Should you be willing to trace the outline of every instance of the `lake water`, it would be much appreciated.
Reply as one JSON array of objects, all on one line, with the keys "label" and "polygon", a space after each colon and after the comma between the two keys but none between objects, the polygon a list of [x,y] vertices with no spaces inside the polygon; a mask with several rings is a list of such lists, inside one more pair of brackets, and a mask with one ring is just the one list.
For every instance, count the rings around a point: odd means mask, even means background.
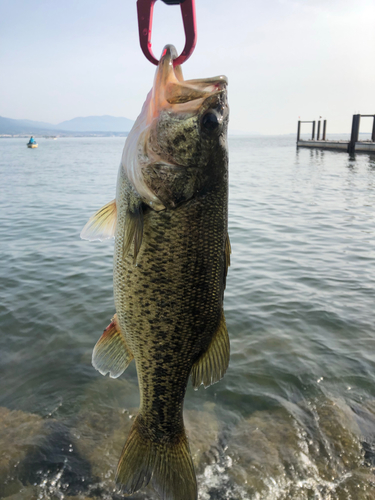
[{"label": "lake water", "polygon": [[[225,310],[231,342],[231,363],[224,379],[208,389],[188,390],[185,400],[185,418],[198,477],[199,500],[305,500],[314,499],[362,500],[375,498],[375,156],[295,149],[295,136],[275,137],[230,137],[230,185],[229,230],[233,250],[225,299]],[[0,326],[0,497],[15,500],[79,498],[117,499],[112,478],[139,401],[134,362],[118,380],[102,377],[91,365],[91,350],[113,315],[112,272],[113,242],[90,242],[79,240],[80,231],[92,213],[113,198],[124,138],[70,138],[50,140],[40,138],[38,149],[26,149],[26,139],[0,139]],[[157,500],[157,496],[150,488],[129,498]]]}]

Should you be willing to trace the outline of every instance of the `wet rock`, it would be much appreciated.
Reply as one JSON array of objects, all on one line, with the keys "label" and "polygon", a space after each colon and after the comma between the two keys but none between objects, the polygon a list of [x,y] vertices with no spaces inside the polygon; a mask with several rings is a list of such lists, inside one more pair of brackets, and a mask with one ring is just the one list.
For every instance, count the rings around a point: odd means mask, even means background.
[{"label": "wet rock", "polygon": [[34,452],[40,444],[49,435],[49,430],[44,426],[44,421],[40,416],[20,411],[12,411],[6,408],[0,407],[0,499],[13,494],[17,494],[23,486],[22,482],[18,479],[19,464],[23,462],[27,456]]},{"label": "wet rock", "polygon": [[77,496],[64,496],[64,500],[102,500],[98,497],[92,496],[90,494],[90,497],[83,495],[79,495]]},{"label": "wet rock", "polygon": [[100,481],[108,482],[113,480],[119,458],[137,410],[127,405],[137,403],[138,395],[138,387],[125,379],[115,380],[100,376],[95,384],[88,387],[85,395],[85,399],[77,416],[72,423],[71,431],[74,439],[73,447],[88,460],[91,465],[91,474]]},{"label": "wet rock", "polygon": [[203,471],[204,467],[212,462],[216,462],[219,454],[218,447],[220,426],[215,414],[215,403],[205,402],[201,410],[186,410],[184,413],[184,419],[190,447],[195,467],[198,474]]},{"label": "wet rock", "polygon": [[88,461],[83,458],[73,446],[73,438],[71,432],[70,426],[60,421],[56,421],[46,420],[45,425],[49,432],[48,436],[32,453],[28,454],[19,466],[19,476],[24,484],[37,484],[40,499],[46,500],[55,496],[59,498],[63,495],[75,495],[85,491],[90,484],[91,480],[91,467]]},{"label": "wet rock", "polygon": [[375,401],[369,400],[362,404],[361,406],[357,404],[352,404],[351,407],[355,415],[356,421],[361,431],[362,437],[362,444],[364,451],[364,459],[367,466],[374,468],[375,466]]},{"label": "wet rock", "polygon": [[73,445],[79,452],[83,456],[87,459],[91,466],[92,475],[102,481],[113,479],[119,458],[127,436],[131,427],[135,412],[131,412],[119,409],[109,409],[101,407],[96,409],[95,413],[82,411],[79,413],[76,425],[73,434],[75,438]]},{"label": "wet rock", "polygon": [[316,424],[316,432],[318,447],[311,448],[311,452],[315,459],[321,477],[328,480],[338,480],[349,471],[355,470],[364,464],[364,451],[361,442],[361,433],[353,412],[344,401],[336,400],[327,400],[316,404],[313,411]]},{"label": "wet rock", "polygon": [[367,500],[375,497],[373,486],[374,477],[364,463],[364,455],[359,428],[351,410],[343,401],[323,400],[308,404],[302,404],[295,414],[300,414],[301,408],[308,417],[308,425],[303,425],[292,413],[281,407],[266,411],[256,412],[233,429],[229,440],[226,455],[231,460],[222,466],[221,477],[228,477],[227,483],[244,489],[243,498],[247,495],[258,500],[271,498],[278,499],[309,500],[313,498],[325,500]]},{"label": "wet rock", "polygon": [[280,484],[286,482],[288,469],[285,465],[290,463],[289,467],[293,467],[299,461],[294,457],[300,453],[298,433],[291,416],[282,407],[271,412],[256,412],[249,418],[241,422],[232,432],[228,441],[227,455],[231,460],[232,466],[229,471],[229,476],[237,485],[244,485],[249,494],[265,491],[269,491],[276,477]]},{"label": "wet rock", "polygon": [[15,493],[9,496],[3,497],[1,498],[6,498],[6,500],[38,500],[38,495],[37,490],[35,486],[20,486],[17,493]]},{"label": "wet rock", "polygon": [[375,481],[374,472],[366,470],[362,468],[356,471],[351,471],[342,483],[339,484],[335,492],[336,496],[333,498],[336,500],[374,500],[375,496]]},{"label": "wet rock", "polygon": [[[14,495],[20,495],[25,488],[25,495],[36,490],[39,499],[47,499],[67,493],[74,494],[79,493],[83,490],[82,486],[91,475],[90,464],[83,459],[72,447],[72,439],[69,428],[61,422],[51,419],[43,419],[41,416],[20,411],[12,411],[6,408],[0,408],[0,499]],[[28,485],[39,485],[33,490],[29,490]]]},{"label": "wet rock", "polygon": [[[135,417],[138,411],[139,395],[138,386],[127,379],[111,379],[107,377],[98,376],[97,380],[87,388],[81,404],[81,408],[77,415],[70,423],[71,432],[73,440],[72,445],[74,450],[90,464],[91,474],[90,496],[95,495],[99,498],[109,498],[115,500],[124,498],[118,494],[114,479],[119,458]],[[143,492],[130,496],[131,500],[159,500],[156,494],[150,489],[147,493]]]}]

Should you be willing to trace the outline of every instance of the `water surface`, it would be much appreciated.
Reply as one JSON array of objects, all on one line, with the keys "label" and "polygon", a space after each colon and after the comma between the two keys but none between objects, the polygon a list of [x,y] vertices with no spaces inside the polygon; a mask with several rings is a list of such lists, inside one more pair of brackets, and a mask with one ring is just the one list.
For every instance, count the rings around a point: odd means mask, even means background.
[{"label": "water surface", "polygon": [[[185,400],[185,417],[198,476],[199,500],[370,499],[375,497],[375,156],[363,154],[351,157],[342,152],[296,150],[293,136],[277,137],[230,137],[230,185],[229,230],[232,246],[232,259],[225,299],[225,310],[231,342],[231,362],[225,378],[218,384],[196,392],[189,388]],[[134,364],[117,380],[102,377],[91,365],[92,348],[113,315],[112,270],[113,242],[80,241],[79,233],[91,214],[115,197],[115,185],[124,138],[70,138],[51,140],[40,138],[38,149],[26,149],[26,139],[0,139],[0,247],[1,259],[0,306],[0,422],[0,499],[118,498],[113,491],[114,470],[139,402]],[[151,488],[130,498],[157,500]]]}]

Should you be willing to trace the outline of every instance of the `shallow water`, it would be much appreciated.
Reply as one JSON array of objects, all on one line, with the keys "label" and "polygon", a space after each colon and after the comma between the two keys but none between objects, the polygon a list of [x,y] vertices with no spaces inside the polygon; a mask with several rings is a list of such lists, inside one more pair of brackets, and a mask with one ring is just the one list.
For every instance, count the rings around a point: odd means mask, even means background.
[{"label": "shallow water", "polygon": [[[277,137],[230,138],[230,188],[229,229],[232,246],[232,264],[228,275],[225,310],[231,341],[231,362],[225,378],[217,385],[195,392],[189,387],[185,400],[185,417],[198,476],[199,500],[373,499],[375,495],[375,156],[296,149],[294,136]],[[0,293],[0,378],[0,499],[120,498],[113,493],[113,472],[139,402],[134,363],[119,380],[104,378],[91,367],[91,350],[113,314],[112,277],[113,242],[87,242],[79,239],[80,230],[93,212],[113,198],[124,138],[67,138],[54,141],[40,138],[38,149],[26,149],[26,139],[0,139],[0,238],[1,270]],[[151,488],[130,498],[157,500]]]}]

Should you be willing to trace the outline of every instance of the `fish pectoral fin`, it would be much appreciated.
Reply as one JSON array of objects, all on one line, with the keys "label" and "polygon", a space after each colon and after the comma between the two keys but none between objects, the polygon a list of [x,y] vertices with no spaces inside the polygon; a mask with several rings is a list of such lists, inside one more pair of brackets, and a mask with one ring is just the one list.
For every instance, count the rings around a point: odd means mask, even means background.
[{"label": "fish pectoral fin", "polygon": [[113,200],[104,206],[91,217],[81,232],[80,237],[89,241],[100,240],[100,241],[114,237],[115,233],[117,218],[117,213],[116,200]]},{"label": "fish pectoral fin", "polygon": [[123,256],[125,257],[128,253],[131,246],[132,242],[134,242],[133,253],[133,260],[135,264],[141,246],[143,235],[143,213],[142,202],[129,209],[126,218],[125,230],[123,242]]},{"label": "fish pectoral fin", "polygon": [[208,348],[200,357],[193,366],[191,373],[193,387],[196,391],[200,385],[203,384],[205,388],[219,381],[224,375],[228,367],[230,354],[229,338],[224,315],[224,312],[222,311],[220,322]]},{"label": "fish pectoral fin", "polygon": [[128,347],[125,339],[119,328],[117,321],[117,314],[115,314],[110,324],[104,331],[104,332],[94,348],[92,358],[92,364],[104,377],[108,372],[111,378],[117,378],[122,374],[133,359],[133,355]]},{"label": "fish pectoral fin", "polygon": [[150,439],[151,434],[150,429],[144,428],[141,423],[142,416],[138,415],[135,420],[120,458],[116,475],[116,482],[123,494],[130,495],[144,487],[150,482],[162,500],[197,500],[197,486],[194,468],[187,438],[184,429],[169,442],[166,440],[158,442]]},{"label": "fish pectoral fin", "polygon": [[230,243],[229,234],[227,234],[225,244],[224,259],[225,263],[224,272],[224,290],[226,287],[226,280],[229,266],[230,266],[231,245]]}]

